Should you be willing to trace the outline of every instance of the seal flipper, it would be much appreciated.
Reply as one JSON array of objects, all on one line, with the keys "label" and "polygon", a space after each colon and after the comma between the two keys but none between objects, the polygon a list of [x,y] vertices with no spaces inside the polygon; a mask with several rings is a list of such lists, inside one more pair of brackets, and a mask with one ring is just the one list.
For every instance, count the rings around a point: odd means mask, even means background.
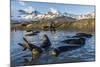
[{"label": "seal flipper", "polygon": [[28,48],[24,48],[23,51],[24,51]]},{"label": "seal flipper", "polygon": [[29,62],[29,60],[25,58],[24,59],[25,62]]},{"label": "seal flipper", "polygon": [[23,39],[28,45],[29,43],[26,38],[23,37]]},{"label": "seal flipper", "polygon": [[24,48],[23,51],[25,51],[27,49],[24,44],[18,43],[18,45],[22,46]]},{"label": "seal flipper", "polygon": [[19,43],[17,44],[23,47],[23,44]]}]

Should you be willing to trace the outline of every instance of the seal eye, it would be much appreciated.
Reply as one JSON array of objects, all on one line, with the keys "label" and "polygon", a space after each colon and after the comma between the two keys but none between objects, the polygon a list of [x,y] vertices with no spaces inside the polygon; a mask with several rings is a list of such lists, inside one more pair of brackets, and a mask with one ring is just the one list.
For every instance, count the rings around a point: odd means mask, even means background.
[{"label": "seal eye", "polygon": [[39,56],[39,51],[36,49],[32,49],[32,54],[33,58],[38,58]]}]

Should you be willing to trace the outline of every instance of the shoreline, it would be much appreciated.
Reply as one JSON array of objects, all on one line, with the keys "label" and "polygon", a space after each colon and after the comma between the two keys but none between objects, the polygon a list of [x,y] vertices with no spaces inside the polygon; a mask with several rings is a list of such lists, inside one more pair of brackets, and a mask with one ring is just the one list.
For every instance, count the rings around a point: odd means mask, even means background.
[{"label": "shoreline", "polygon": [[[72,22],[61,22],[55,23],[55,27],[56,25],[55,29],[58,30],[70,30],[75,31],[73,30],[80,31],[84,31],[95,32],[95,19],[85,19],[81,20]],[[37,22],[32,22],[34,23],[31,22],[29,23],[11,23],[11,31],[18,30],[45,30],[49,31],[50,29],[50,23],[46,22],[41,23]],[[58,26],[58,27],[57,28],[57,26]]]}]

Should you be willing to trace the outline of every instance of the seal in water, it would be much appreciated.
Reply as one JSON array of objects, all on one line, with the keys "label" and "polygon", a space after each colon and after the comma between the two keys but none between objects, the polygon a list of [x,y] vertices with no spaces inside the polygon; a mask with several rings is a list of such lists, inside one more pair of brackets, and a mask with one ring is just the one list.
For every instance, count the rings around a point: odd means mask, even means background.
[{"label": "seal in water", "polygon": [[27,48],[28,49],[32,52],[32,58],[34,59],[39,58],[41,54],[43,51],[40,47],[37,46],[30,43],[23,37],[23,40],[26,42],[24,44],[18,43],[18,45],[22,46],[24,48],[24,52]]},{"label": "seal in water", "polygon": [[72,38],[79,37],[90,38],[93,36],[91,34],[83,33],[78,33],[74,36],[72,36]]},{"label": "seal in water", "polygon": [[52,50],[51,52],[50,50],[50,55],[54,57],[56,57],[60,55],[62,53],[68,51],[74,50],[82,47],[84,45],[79,45],[81,46],[61,46]]},{"label": "seal in water", "polygon": [[51,43],[47,35],[45,34],[44,33],[43,40],[43,41],[40,47],[41,47],[46,50],[51,46]]},{"label": "seal in water", "polygon": [[63,42],[69,44],[73,44],[78,45],[85,44],[85,38],[74,38],[72,39],[68,39],[61,42]]}]

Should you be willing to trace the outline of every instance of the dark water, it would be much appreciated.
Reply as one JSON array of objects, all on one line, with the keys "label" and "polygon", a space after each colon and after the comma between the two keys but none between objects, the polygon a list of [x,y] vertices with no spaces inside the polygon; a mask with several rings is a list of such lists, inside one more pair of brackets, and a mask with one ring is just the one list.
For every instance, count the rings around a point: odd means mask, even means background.
[{"label": "dark water", "polygon": [[[68,51],[61,54],[56,58],[50,56],[44,53],[40,58],[31,62],[32,57],[31,56],[31,52],[29,50],[23,51],[22,50],[23,48],[17,44],[19,43],[23,43],[23,39],[25,32],[26,31],[17,31],[15,32],[11,32],[11,65],[17,65],[15,66],[24,65],[30,65],[43,64],[58,63],[63,63],[67,62],[65,63],[74,62],[79,62],[94,61],[95,59],[95,37],[94,35],[89,39],[86,40],[86,44],[82,47],[78,49],[72,51]],[[61,31],[57,31],[55,34],[51,33],[49,32],[51,31],[41,31],[38,35],[34,36],[26,36],[26,37],[28,40],[30,42],[38,46],[40,46],[40,45],[42,41],[41,41],[44,34],[47,34],[50,39],[52,43],[52,47],[56,47],[64,45],[68,45],[66,44],[61,43],[61,41],[67,39],[67,36],[72,36],[76,34],[77,32]]]}]

